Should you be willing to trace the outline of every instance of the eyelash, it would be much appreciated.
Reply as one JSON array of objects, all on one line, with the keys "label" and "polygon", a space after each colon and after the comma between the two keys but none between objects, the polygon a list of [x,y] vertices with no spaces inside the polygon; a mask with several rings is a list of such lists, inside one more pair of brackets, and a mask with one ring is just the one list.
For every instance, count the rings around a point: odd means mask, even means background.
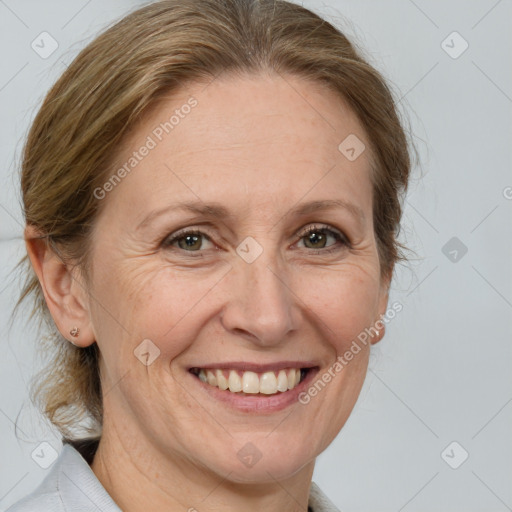
[{"label": "eyelash", "polygon": [[[303,231],[301,231],[297,234],[300,240],[314,233],[329,234],[334,237],[338,244],[333,244],[327,248],[323,249],[309,249],[309,252],[313,254],[329,254],[340,249],[339,244],[350,249],[351,245],[347,238],[339,231],[327,225],[314,225]],[[161,244],[164,248],[168,248],[181,239],[187,236],[202,236],[211,242],[211,238],[200,230],[192,228],[180,231],[173,235],[166,237]],[[187,251],[180,248],[176,248],[182,251],[193,257],[203,257],[202,251]]]}]

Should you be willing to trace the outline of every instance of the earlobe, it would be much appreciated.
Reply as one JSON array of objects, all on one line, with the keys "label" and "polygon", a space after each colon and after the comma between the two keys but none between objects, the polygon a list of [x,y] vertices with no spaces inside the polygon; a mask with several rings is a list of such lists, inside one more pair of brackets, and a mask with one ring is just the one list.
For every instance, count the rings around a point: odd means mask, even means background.
[{"label": "earlobe", "polygon": [[382,340],[385,334],[385,323],[380,320],[378,320],[375,324],[377,330],[375,335],[371,337],[371,343],[372,345],[377,343]]},{"label": "earlobe", "polygon": [[[385,322],[381,319],[385,316],[385,312],[381,312],[378,318],[375,322],[374,324],[374,328],[376,332],[371,338],[371,344],[375,344],[382,340],[385,334]],[[387,300],[386,298],[386,302],[387,304]]]},{"label": "earlobe", "polygon": [[79,281],[73,266],[64,262],[60,255],[51,248],[46,237],[41,236],[41,233],[32,226],[27,226],[25,230],[25,239],[27,252],[33,268],[37,276],[43,292],[46,303],[57,328],[63,337],[67,339],[76,346],[85,347],[94,343],[95,337],[91,325],[87,297],[87,292],[84,284]]}]

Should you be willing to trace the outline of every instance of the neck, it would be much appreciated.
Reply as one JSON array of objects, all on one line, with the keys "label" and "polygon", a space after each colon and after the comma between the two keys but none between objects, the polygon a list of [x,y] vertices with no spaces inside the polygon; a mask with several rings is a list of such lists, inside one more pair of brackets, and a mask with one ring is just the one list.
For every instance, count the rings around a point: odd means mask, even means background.
[{"label": "neck", "polygon": [[[113,499],[124,512],[144,512],[151,510],[206,512],[221,510],[227,512],[243,510],[247,512],[264,510],[270,512],[286,510],[294,512],[308,512],[308,498],[314,466],[314,460],[286,480],[277,481],[269,476],[269,481],[262,483],[239,483],[229,479],[230,473],[223,475],[217,474],[208,468],[201,467],[179,454],[165,455],[153,445],[145,441],[144,435],[127,435],[125,426],[121,437],[115,425],[104,424],[102,437],[90,468]],[[137,438],[137,442],[124,441]]]}]

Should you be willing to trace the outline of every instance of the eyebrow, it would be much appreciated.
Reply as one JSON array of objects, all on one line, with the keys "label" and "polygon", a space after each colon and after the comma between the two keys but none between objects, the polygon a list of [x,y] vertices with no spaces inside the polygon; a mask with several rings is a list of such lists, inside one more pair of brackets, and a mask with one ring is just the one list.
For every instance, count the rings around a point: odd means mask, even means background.
[{"label": "eyebrow", "polygon": [[[230,219],[234,219],[236,216],[220,203],[215,202],[207,204],[201,201],[195,201],[191,202],[181,202],[152,212],[143,219],[138,225],[136,229],[139,230],[155,219],[171,212],[179,210],[194,213],[201,216],[223,220]],[[316,200],[300,204],[294,207],[283,216],[294,215],[303,216],[316,211],[324,211],[336,209],[343,209],[349,212],[353,217],[364,225],[366,219],[363,210],[356,205],[347,201],[339,199],[330,199],[328,200]]]}]

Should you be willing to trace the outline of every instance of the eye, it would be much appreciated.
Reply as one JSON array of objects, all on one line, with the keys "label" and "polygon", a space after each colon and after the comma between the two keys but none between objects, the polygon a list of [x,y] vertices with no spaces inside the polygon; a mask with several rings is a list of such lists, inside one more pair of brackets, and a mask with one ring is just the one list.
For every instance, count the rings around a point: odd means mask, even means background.
[{"label": "eye", "polygon": [[204,247],[205,240],[212,245],[210,238],[205,234],[198,230],[192,229],[184,230],[175,234],[171,235],[164,240],[162,244],[163,247],[168,247],[173,246],[188,252],[199,252],[210,247]]},{"label": "eye", "polygon": [[[350,246],[349,242],[342,233],[328,226],[319,226],[315,225],[308,228],[307,230],[300,233],[301,241],[304,240],[304,245],[307,249],[311,249],[314,254],[326,254],[340,249],[345,246]],[[329,239],[334,241],[328,243]]]},{"label": "eye", "polygon": [[[325,254],[330,253],[345,247],[350,247],[350,244],[346,237],[339,231],[326,225],[319,226],[314,224],[306,230],[299,233],[300,241],[304,241],[304,247],[314,254]],[[175,247],[189,253],[198,253],[193,256],[202,256],[202,252],[206,249],[212,248],[214,245],[209,237],[201,231],[196,229],[185,229],[169,236],[162,241],[162,247],[166,248]]]}]

